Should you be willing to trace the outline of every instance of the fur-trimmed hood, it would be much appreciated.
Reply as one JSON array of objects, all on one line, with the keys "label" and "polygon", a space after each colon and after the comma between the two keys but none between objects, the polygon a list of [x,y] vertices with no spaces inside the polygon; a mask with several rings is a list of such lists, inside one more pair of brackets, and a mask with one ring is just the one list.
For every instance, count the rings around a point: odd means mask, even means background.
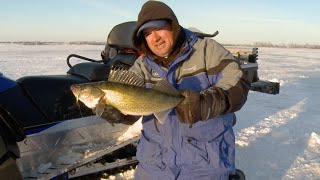
[{"label": "fur-trimmed hood", "polygon": [[172,51],[173,52],[180,48],[184,42],[185,40],[185,34],[183,29],[179,24],[178,20],[175,14],[171,8],[164,3],[163,2],[155,1],[147,1],[142,7],[138,16],[138,20],[135,28],[132,35],[132,40],[133,44],[137,50],[148,56],[155,56],[154,54],[149,48],[147,44],[143,35],[141,35],[137,36],[137,32],[142,25],[147,22],[153,20],[166,20],[171,24],[173,32],[174,38],[174,43]]}]

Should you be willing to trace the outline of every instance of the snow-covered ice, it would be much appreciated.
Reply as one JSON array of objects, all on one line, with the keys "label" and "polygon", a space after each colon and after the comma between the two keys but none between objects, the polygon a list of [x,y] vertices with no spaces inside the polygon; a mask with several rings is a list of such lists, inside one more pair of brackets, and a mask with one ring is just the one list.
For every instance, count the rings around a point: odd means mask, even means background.
[{"label": "snow-covered ice", "polygon": [[320,50],[306,49],[288,49],[266,48],[259,48],[259,75],[261,79],[278,81],[281,85],[279,95],[271,95],[254,92],[249,93],[248,100],[242,109],[237,113],[238,121],[235,127],[237,151],[236,152],[236,166],[244,171],[248,179],[320,179],[320,153],[316,151],[319,147],[319,143],[316,143],[320,133],[320,95],[319,90],[320,86],[319,82],[320,76]]},{"label": "snow-covered ice", "polygon": [[[277,81],[281,83],[280,94],[276,95],[272,95],[255,92],[250,92],[248,98],[247,102],[240,111],[236,113],[238,121],[234,128],[236,136],[236,163],[237,167],[245,172],[247,179],[271,180],[278,179],[297,179],[301,180],[310,179],[320,179],[320,82],[320,50],[310,49],[259,48],[259,78],[265,80]],[[65,74],[68,69],[66,59],[69,54],[77,54],[99,60],[100,54],[104,47],[97,45],[32,45],[0,44],[0,72],[13,79],[17,79],[23,76],[32,75]],[[125,136],[130,136],[130,132],[135,133],[132,128]],[[79,61],[71,59],[71,65]],[[125,176],[130,179],[133,176]]]}]

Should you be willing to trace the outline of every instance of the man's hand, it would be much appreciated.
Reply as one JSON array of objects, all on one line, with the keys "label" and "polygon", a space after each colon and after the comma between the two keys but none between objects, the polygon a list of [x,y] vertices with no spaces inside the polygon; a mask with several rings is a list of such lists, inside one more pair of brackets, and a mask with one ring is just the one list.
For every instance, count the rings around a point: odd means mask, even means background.
[{"label": "man's hand", "polygon": [[97,112],[97,115],[104,119],[112,125],[122,123],[122,124],[131,125],[135,123],[140,117],[140,116],[125,115],[116,108],[110,105],[105,105],[102,114],[99,115]]},{"label": "man's hand", "polygon": [[108,122],[112,124],[112,125],[115,124],[121,123],[125,119],[125,115],[121,113],[118,109],[110,105],[106,105],[104,108],[104,109],[101,115],[99,116],[104,119]]},{"label": "man's hand", "polygon": [[181,122],[189,124],[191,128],[193,124],[199,121],[205,121],[212,118],[224,113],[227,107],[227,100],[224,94],[223,90],[217,87],[212,87],[208,89],[198,92],[190,90],[184,90],[180,92],[185,98],[176,108],[177,113]]},{"label": "man's hand", "polygon": [[184,99],[176,108],[177,113],[181,122],[184,123],[189,124],[190,126],[200,120],[201,120],[201,111],[200,94],[199,92],[188,90],[184,90],[180,93],[185,97]]}]

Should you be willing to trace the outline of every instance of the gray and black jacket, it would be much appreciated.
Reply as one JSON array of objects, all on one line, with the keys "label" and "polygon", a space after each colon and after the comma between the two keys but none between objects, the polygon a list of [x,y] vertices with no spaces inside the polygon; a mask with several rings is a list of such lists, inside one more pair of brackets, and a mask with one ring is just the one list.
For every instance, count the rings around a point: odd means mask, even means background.
[{"label": "gray and black jacket", "polygon": [[[154,115],[143,117],[143,129],[139,144],[137,148],[137,158],[139,161],[139,165],[135,173],[135,179],[199,179],[199,177],[206,177],[206,179],[228,179],[229,174],[235,171],[235,137],[232,129],[234,118],[234,112],[240,109],[246,101],[249,88],[249,84],[239,64],[234,58],[231,53],[213,39],[204,39],[198,38],[195,34],[188,30],[181,27],[171,9],[162,3],[157,1],[148,1],[142,9],[139,15],[136,30],[143,24],[149,20],[160,19],[170,19],[176,38],[181,37],[181,31],[184,36],[183,41],[179,43],[178,52],[173,55],[172,60],[164,67],[158,63],[155,56],[148,48],[146,43],[143,38],[135,35],[136,31],[133,35],[133,43],[138,50],[142,51],[145,55],[138,58],[130,70],[141,76],[145,80],[147,88],[151,88],[155,83],[161,79],[165,79],[177,89],[182,90],[187,89],[199,92],[210,88],[214,88],[223,96],[224,104],[222,109],[217,103],[214,108],[221,108],[221,114],[206,121],[200,121],[194,124],[190,129],[188,124],[181,123],[174,109],[169,114],[164,124],[161,124],[154,120]],[[151,10],[160,13],[149,13]],[[156,122],[158,130],[154,125]]]}]

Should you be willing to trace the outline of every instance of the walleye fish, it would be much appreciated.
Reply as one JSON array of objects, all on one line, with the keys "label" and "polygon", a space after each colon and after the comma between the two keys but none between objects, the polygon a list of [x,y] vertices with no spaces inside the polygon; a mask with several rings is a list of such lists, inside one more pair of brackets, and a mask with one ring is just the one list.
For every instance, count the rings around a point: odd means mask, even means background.
[{"label": "walleye fish", "polygon": [[133,115],[149,115],[154,114],[160,123],[164,123],[166,116],[170,113],[171,109],[180,104],[184,97],[170,84],[166,80],[162,80],[156,83],[153,88],[149,89],[144,87],[144,80],[132,72],[125,70],[112,70],[107,81],[79,84],[72,85],[71,89],[76,98],[81,101],[90,108],[94,109],[97,115],[101,115],[103,113],[105,105],[110,105],[116,108],[124,114]]}]

